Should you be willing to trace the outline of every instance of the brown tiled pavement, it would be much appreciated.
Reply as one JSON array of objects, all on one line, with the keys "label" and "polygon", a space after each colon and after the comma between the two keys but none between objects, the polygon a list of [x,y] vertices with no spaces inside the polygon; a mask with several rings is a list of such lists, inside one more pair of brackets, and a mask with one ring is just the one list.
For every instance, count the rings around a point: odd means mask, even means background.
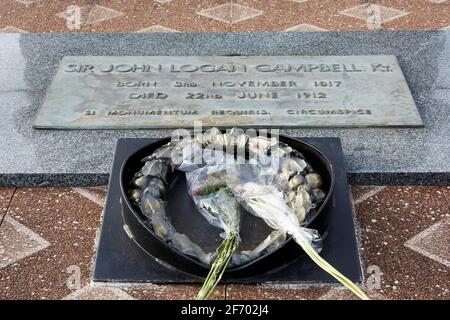
[{"label": "brown tiled pavement", "polygon": [[98,32],[181,31],[179,32],[209,31],[214,32],[225,31],[353,31],[387,29],[438,29],[450,27],[450,0],[347,0],[334,1],[314,0],[153,0],[60,0],[56,1],[34,0],[2,0],[0,4],[0,31],[7,32],[75,32],[79,31]]},{"label": "brown tiled pavement", "polygon": [[59,299],[71,293],[67,283],[74,272],[68,274],[67,269],[72,266],[76,266],[81,276],[79,286],[85,285],[89,282],[95,235],[100,222],[102,208],[95,203],[85,198],[77,192],[71,189],[36,188],[34,189],[17,189],[9,206],[5,221],[0,227],[0,260],[7,258],[7,265],[0,264],[0,298],[5,299],[29,298],[38,299]]},{"label": "brown tiled pavement", "polygon": [[[379,293],[390,298],[424,299],[431,298],[450,299],[450,293],[450,235],[449,220],[450,216],[449,203],[444,194],[446,188],[428,187],[388,187],[356,206],[357,217],[361,230],[361,243],[363,250],[363,256],[366,266],[377,265],[383,273],[381,286]],[[429,228],[433,228],[432,232],[426,232]],[[418,236],[422,240],[415,240]]]},{"label": "brown tiled pavement", "polygon": [[10,204],[10,202],[14,193],[15,189],[11,188],[0,188],[0,216],[3,216],[4,212],[5,213],[8,208]]},{"label": "brown tiled pavement", "polygon": [[[95,246],[96,231],[99,227],[107,187],[91,187],[87,188],[58,188],[0,189],[0,207],[7,215],[0,229],[0,299],[188,299],[193,298],[199,289],[199,285],[133,285],[107,286],[91,283],[90,276]],[[366,278],[365,289],[373,299],[450,299],[450,187],[381,187],[357,186],[352,188]],[[233,285],[221,286],[215,293],[214,299],[354,299],[351,294],[339,287],[326,287],[291,284],[264,284],[260,285]],[[76,282],[76,273],[79,269],[80,281]]]}]

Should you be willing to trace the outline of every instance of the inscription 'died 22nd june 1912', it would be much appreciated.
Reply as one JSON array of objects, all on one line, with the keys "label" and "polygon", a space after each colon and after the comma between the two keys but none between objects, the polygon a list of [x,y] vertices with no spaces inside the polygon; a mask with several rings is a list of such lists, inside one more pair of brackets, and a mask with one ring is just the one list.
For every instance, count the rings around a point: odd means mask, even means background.
[{"label": "inscription 'died 22nd june 1912'", "polygon": [[118,129],[180,127],[192,127],[195,121],[201,121],[204,126],[311,127],[345,127],[422,126],[422,122],[402,72],[395,56],[264,56],[244,57],[150,56],[132,57],[70,56],[63,59],[48,91],[35,123],[35,128],[72,129]]}]

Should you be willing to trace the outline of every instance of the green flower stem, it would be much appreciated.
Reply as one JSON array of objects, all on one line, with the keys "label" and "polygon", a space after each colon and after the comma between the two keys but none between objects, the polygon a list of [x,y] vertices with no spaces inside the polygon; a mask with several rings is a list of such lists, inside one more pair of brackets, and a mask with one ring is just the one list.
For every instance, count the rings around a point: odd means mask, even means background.
[{"label": "green flower stem", "polygon": [[[357,286],[349,279],[346,277],[320,256],[313,248],[309,242],[299,233],[293,235],[294,239],[302,248],[305,252],[317,265],[336,279],[346,287],[358,297],[364,300],[369,300],[368,296]],[[278,207],[266,201],[265,200],[264,205],[267,210],[276,212],[278,209]],[[246,200],[251,204],[258,206],[261,199],[258,197],[250,197]]]},{"label": "green flower stem", "polygon": [[363,300],[370,300],[366,294],[355,284],[336,269],[320,256],[313,248],[303,237],[300,233],[293,235],[294,239],[302,248],[313,261],[320,267],[340,282],[358,297]]},{"label": "green flower stem", "polygon": [[217,249],[217,256],[203,284],[203,285],[196,298],[196,300],[205,300],[209,298],[214,289],[217,285],[226,269],[229,262],[238,245],[238,234],[231,234],[225,239]]}]

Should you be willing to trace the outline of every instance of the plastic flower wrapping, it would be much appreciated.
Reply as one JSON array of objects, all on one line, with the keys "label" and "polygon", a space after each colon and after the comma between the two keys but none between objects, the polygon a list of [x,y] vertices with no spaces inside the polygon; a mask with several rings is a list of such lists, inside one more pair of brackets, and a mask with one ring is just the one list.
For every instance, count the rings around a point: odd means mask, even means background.
[{"label": "plastic flower wrapping", "polygon": [[[301,153],[274,138],[247,135],[235,128],[226,134],[213,127],[203,133],[172,141],[142,160],[144,164],[133,180],[130,197],[148,219],[148,223],[157,235],[182,252],[212,267],[196,299],[207,299],[221,278],[226,269],[244,264],[278,248],[291,236],[317,265],[334,277],[362,299],[367,299],[364,293],[354,284],[319,256],[322,242],[319,233],[315,230],[303,227],[313,217],[327,195],[321,188],[322,178],[305,159]],[[164,210],[164,204],[161,199],[167,185],[167,175],[174,170],[185,171],[189,191],[198,211],[210,224],[223,230],[221,236],[223,240],[215,252],[205,252],[186,235],[178,233],[172,225]],[[240,222],[242,214],[251,214],[263,220],[273,231],[256,248],[239,251],[240,232]]]}]

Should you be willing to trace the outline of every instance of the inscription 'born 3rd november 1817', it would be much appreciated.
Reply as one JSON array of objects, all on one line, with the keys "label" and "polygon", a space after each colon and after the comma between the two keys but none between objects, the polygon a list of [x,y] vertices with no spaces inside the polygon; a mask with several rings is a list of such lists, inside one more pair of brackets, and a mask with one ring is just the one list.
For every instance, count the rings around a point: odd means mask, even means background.
[{"label": "inscription 'born 3rd november 1817'", "polygon": [[35,123],[35,128],[72,129],[120,129],[178,127],[192,127],[195,121],[202,121],[203,126],[300,127],[365,127],[388,126],[421,126],[422,122],[395,56],[320,56],[312,57],[290,56],[240,57],[174,57],[170,56],[130,57],[73,56],[64,58],[48,91]]}]

